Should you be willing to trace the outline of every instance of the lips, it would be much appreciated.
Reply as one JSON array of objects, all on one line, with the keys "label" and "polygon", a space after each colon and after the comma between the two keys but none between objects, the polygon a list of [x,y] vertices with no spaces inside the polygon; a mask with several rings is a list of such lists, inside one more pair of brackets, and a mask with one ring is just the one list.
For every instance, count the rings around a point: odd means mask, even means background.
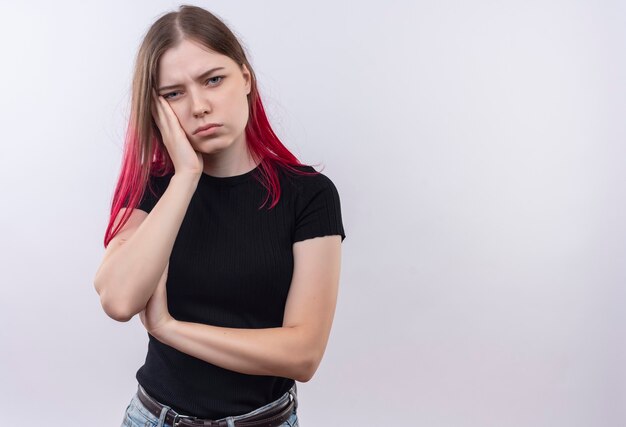
[{"label": "lips", "polygon": [[213,127],[221,126],[223,125],[215,123],[212,123],[205,125],[198,128],[193,132],[194,135],[204,130],[205,130],[209,129]]}]

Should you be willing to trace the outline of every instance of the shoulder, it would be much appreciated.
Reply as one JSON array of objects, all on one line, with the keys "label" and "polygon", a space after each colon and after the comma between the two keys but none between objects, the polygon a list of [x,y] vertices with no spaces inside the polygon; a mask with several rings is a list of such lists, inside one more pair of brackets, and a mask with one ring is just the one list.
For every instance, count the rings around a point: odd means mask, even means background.
[{"label": "shoulder", "polygon": [[287,170],[284,174],[284,187],[294,198],[296,207],[302,210],[310,207],[316,204],[322,206],[327,206],[331,204],[339,206],[339,193],[332,179],[325,174],[308,165],[293,166],[295,169],[308,173],[306,174],[300,174]]},{"label": "shoulder", "polygon": [[171,173],[166,173],[162,175],[149,175],[148,180],[148,187],[152,187],[156,190],[164,191],[168,186],[170,181],[174,174],[173,172],[169,172]]},{"label": "shoulder", "polygon": [[336,192],[336,188],[331,178],[321,172],[318,172],[314,167],[307,165],[299,165],[292,167],[307,174],[301,174],[285,169],[282,170],[283,181],[294,190],[298,194],[307,194],[314,193],[321,190],[330,189]]},{"label": "shoulder", "polygon": [[149,175],[150,180],[153,180],[159,182],[169,182],[172,177],[174,176],[174,172],[167,172],[169,173],[157,174],[153,174]]},{"label": "shoulder", "polygon": [[169,174],[161,175],[149,175],[147,182],[141,193],[142,194],[138,205],[138,208],[143,210],[149,213],[164,193],[168,186],[173,173]]}]

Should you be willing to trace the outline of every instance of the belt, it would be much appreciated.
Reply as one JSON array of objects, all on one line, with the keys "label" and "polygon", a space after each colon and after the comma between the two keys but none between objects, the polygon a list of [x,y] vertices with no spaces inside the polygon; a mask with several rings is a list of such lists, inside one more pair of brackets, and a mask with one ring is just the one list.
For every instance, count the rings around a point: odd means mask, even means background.
[{"label": "belt", "polygon": [[[234,420],[234,426],[239,427],[274,427],[279,426],[285,422],[290,416],[296,402],[296,397],[290,393],[290,399],[281,404],[250,416]],[[173,427],[228,427],[228,423],[225,419],[217,421],[189,416],[182,416],[170,408],[166,413],[165,422]],[[164,406],[155,400],[145,392],[142,387],[138,387],[137,397],[149,412],[159,419],[162,410]]]}]

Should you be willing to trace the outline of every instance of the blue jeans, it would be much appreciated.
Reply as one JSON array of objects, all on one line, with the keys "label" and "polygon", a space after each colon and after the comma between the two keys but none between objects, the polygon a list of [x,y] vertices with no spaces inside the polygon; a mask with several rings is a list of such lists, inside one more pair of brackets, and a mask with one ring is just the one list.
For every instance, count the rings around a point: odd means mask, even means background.
[{"label": "blue jeans", "polygon": [[[168,408],[165,404],[160,418],[150,413],[138,398],[137,393],[135,393],[125,411],[122,427],[173,427],[169,424],[165,423],[165,418]],[[292,391],[296,404],[288,420],[278,427],[299,427],[296,408],[297,408],[296,384],[293,388],[278,399],[266,405],[245,414],[223,418],[219,419],[228,421],[229,427],[234,427],[234,421],[257,413],[263,410],[271,408],[289,400],[289,395]]]}]

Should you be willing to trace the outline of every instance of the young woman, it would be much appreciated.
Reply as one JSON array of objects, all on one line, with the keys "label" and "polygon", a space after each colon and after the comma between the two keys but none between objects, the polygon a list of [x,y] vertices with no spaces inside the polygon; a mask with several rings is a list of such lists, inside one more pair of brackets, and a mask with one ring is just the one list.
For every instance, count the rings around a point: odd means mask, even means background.
[{"label": "young woman", "polygon": [[104,241],[105,255],[93,281],[105,312],[113,319],[126,322],[138,313],[148,333],[149,343],[145,362],[135,374],[139,385],[124,414],[124,426],[298,426],[296,383],[311,380],[324,354],[335,311],[340,271],[341,243],[345,237],[337,189],[329,178],[297,160],[272,132],[260,98],[255,75],[238,40],[223,22],[205,9],[182,5],[178,11],[164,14],[148,30],[137,54],[132,90],[131,111],[121,171],[112,202],[111,215]]}]

